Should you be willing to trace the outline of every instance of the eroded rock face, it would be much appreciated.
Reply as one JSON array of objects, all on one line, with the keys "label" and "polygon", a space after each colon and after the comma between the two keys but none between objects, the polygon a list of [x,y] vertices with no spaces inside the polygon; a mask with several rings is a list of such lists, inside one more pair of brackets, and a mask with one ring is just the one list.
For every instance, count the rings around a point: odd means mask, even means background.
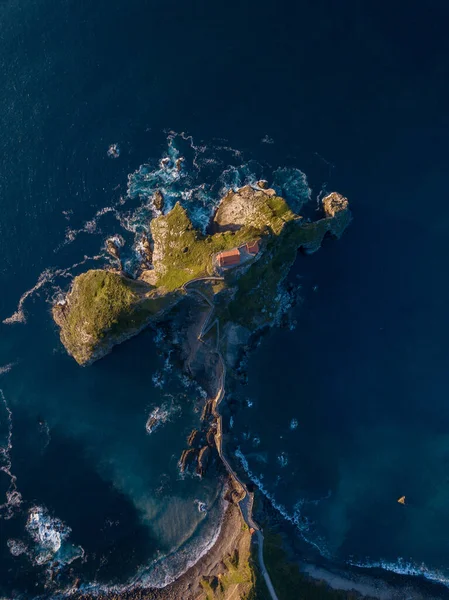
[{"label": "eroded rock face", "polygon": [[194,429],[190,434],[188,437],[187,441],[189,446],[194,446],[198,445],[199,439],[201,434],[200,433],[198,430]]},{"label": "eroded rock face", "polygon": [[119,261],[120,261],[121,256],[120,249],[122,245],[122,241],[115,237],[106,240],[106,249],[109,254],[114,258]]},{"label": "eroded rock face", "polygon": [[328,195],[322,200],[322,204],[326,217],[334,218],[338,212],[344,211],[348,209],[349,203],[347,199],[337,192],[333,192]]},{"label": "eroded rock face", "polygon": [[264,224],[260,222],[262,213],[261,206],[265,204],[267,196],[276,196],[276,192],[269,188],[257,190],[248,185],[241,188],[236,191],[230,190],[222,200],[213,219],[213,229],[217,231],[236,231],[242,226],[249,225],[259,226]]},{"label": "eroded rock face", "polygon": [[143,234],[139,244],[139,252],[143,260],[146,265],[151,265],[153,256],[153,252],[148,238],[146,234]]},{"label": "eroded rock face", "polygon": [[208,446],[204,446],[200,451],[198,457],[197,470],[197,474],[203,477],[207,470],[210,461],[211,455],[211,448]]},{"label": "eroded rock face", "polygon": [[181,473],[184,473],[195,460],[197,454],[197,450],[193,448],[189,448],[191,449],[183,450],[179,463],[179,466]]},{"label": "eroded rock face", "polygon": [[332,192],[322,200],[323,209],[329,222],[329,230],[333,236],[340,238],[346,228],[349,224],[352,217],[349,208],[349,201],[343,196],[336,192]]},{"label": "eroded rock face", "polygon": [[164,197],[161,191],[157,189],[153,196],[153,200],[152,198],[154,208],[158,211],[162,211],[164,206]]}]

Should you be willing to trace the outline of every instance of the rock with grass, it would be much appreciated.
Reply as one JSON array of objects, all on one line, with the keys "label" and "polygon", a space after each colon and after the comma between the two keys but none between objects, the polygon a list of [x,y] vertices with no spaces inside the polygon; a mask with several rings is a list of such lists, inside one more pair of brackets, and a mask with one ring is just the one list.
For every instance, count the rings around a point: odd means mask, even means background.
[{"label": "rock with grass", "polygon": [[[215,307],[215,315],[221,331],[229,337],[229,343],[235,345],[235,328],[226,325],[236,324],[249,334],[261,327],[279,322],[279,315],[287,310],[292,301],[282,285],[300,249],[308,253],[317,251],[326,235],[340,237],[351,218],[347,199],[334,192],[322,200],[323,218],[311,223],[293,212],[285,200],[268,187],[263,189],[246,186],[235,191],[230,190],[221,201],[212,221],[211,234],[205,235],[194,227],[184,207],[179,202],[167,214],[156,217],[150,223],[153,251],[146,235],[140,242],[148,264],[151,260],[153,269],[144,269],[138,279],[131,279],[121,272],[110,270],[89,271],[75,278],[65,301],[54,306],[53,316],[60,329],[61,340],[68,352],[81,365],[89,364],[108,353],[114,345],[132,336],[162,316],[188,293],[187,284],[196,280],[205,280],[201,293],[202,298],[208,297]],[[224,271],[218,268],[216,256],[226,250],[238,251],[240,258],[232,269]],[[257,250],[252,253],[247,251],[248,245],[257,240]],[[221,281],[208,281],[212,277],[221,277]]]}]

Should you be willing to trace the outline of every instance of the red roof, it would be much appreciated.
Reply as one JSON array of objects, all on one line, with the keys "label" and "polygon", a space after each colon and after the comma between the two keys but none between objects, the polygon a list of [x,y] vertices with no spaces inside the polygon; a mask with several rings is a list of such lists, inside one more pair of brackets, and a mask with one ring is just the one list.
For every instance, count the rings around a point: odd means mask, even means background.
[{"label": "red roof", "polygon": [[235,265],[240,263],[240,253],[238,249],[234,249],[229,251],[224,251],[218,254],[217,258],[219,265],[223,267],[226,266],[230,266]]},{"label": "red roof", "polygon": [[256,241],[249,242],[246,244],[246,248],[247,252],[253,255],[254,255],[258,254],[259,250],[259,244],[258,240],[254,240]]}]

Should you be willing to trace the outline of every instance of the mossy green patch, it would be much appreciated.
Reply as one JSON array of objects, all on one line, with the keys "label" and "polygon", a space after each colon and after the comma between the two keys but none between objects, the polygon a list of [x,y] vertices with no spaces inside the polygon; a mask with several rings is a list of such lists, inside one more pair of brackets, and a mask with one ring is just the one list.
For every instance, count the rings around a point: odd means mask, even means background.
[{"label": "mossy green patch", "polygon": [[206,236],[194,228],[184,208],[178,203],[167,215],[161,216],[151,222],[151,229],[155,247],[155,251],[153,256],[155,269],[159,276],[157,282],[158,287],[171,291],[196,278],[213,275],[213,256],[219,252],[232,249],[271,233],[279,234],[285,223],[296,217],[282,198],[266,196],[266,202],[260,205],[259,217],[256,225],[245,225],[234,231],[225,231]]},{"label": "mossy green patch", "polygon": [[247,271],[237,278],[229,271],[229,285],[236,285],[237,291],[231,303],[226,302],[221,308],[225,320],[230,319],[246,327],[253,328],[271,322],[280,302],[280,284],[286,276],[296,258],[298,250],[301,246],[313,245],[319,247],[325,235],[329,229],[329,219],[323,219],[314,223],[304,223],[300,221],[290,219],[277,235],[271,235],[267,241],[265,250],[262,256],[249,267]]},{"label": "mossy green patch", "polygon": [[91,270],[75,278],[69,297],[66,305],[56,305],[53,309],[54,318],[61,328],[61,339],[68,352],[81,364],[88,362],[94,353],[107,340],[107,344],[145,325],[149,318],[164,309],[173,299],[168,296],[160,297],[156,296],[149,285],[141,281],[132,280],[118,273],[105,270]]}]

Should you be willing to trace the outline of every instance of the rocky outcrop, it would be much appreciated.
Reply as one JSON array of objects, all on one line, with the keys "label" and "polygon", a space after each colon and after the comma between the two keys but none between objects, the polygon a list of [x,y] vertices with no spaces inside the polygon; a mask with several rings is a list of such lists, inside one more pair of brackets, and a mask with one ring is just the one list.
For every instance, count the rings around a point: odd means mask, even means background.
[{"label": "rocky outcrop", "polygon": [[241,188],[236,191],[230,190],[221,201],[213,220],[213,227],[214,231],[235,231],[245,225],[251,225],[255,227],[262,227],[267,224],[264,215],[267,198],[276,196],[276,192],[269,188],[257,190],[248,185]]},{"label": "rocky outcrop", "polygon": [[207,470],[211,456],[211,448],[208,446],[204,446],[200,451],[198,456],[197,467],[196,471],[199,476],[202,477],[204,476]]},{"label": "rocky outcrop", "polygon": [[335,237],[339,238],[351,221],[351,213],[349,209],[349,204],[348,199],[336,192],[333,192],[323,198],[322,203],[323,209],[327,219],[329,219],[329,230]]},{"label": "rocky outcrop", "polygon": [[123,244],[123,240],[117,236],[106,239],[106,251],[114,258],[120,262],[121,258],[121,254],[120,250]]},{"label": "rocky outcrop", "polygon": [[194,463],[197,457],[197,450],[193,448],[183,450],[179,462],[180,473],[184,473]]},{"label": "rocky outcrop", "polygon": [[164,197],[161,191],[160,190],[156,190],[154,194],[152,199],[153,205],[156,211],[161,212],[163,211],[164,205]]},{"label": "rocky outcrop", "polygon": [[187,439],[187,442],[190,447],[195,446],[195,447],[199,446],[200,442],[201,434],[197,429],[194,429],[189,435]]},{"label": "rocky outcrop", "polygon": [[151,248],[150,242],[147,235],[144,233],[142,236],[138,245],[138,249],[144,263],[147,267],[151,265],[153,256],[153,252]]}]

